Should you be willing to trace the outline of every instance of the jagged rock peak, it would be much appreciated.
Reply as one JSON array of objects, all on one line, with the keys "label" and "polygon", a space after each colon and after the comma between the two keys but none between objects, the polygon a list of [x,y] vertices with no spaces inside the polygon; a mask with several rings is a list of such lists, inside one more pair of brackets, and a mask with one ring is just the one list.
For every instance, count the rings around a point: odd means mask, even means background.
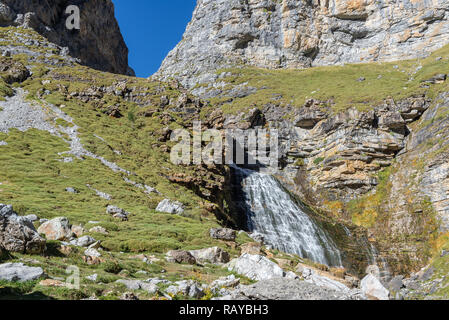
[{"label": "jagged rock peak", "polygon": [[[128,66],[128,49],[124,41],[114,14],[114,6],[111,0],[78,0],[74,1],[62,0],[0,0],[0,26],[20,26],[32,28],[40,33],[50,41],[62,47],[68,47],[71,56],[81,59],[81,63],[96,69],[115,73],[133,75],[134,71]],[[66,12],[66,8],[70,5],[77,5],[80,10],[80,30],[70,30],[66,28],[66,21],[69,16]]]},{"label": "jagged rock peak", "polygon": [[372,61],[389,61],[423,56],[441,47],[449,42],[449,2],[445,0],[198,0],[192,19],[185,32],[183,39],[166,58],[156,76],[163,79],[176,76],[187,87],[213,80],[215,70],[225,67],[242,64],[271,68],[295,68]]}]

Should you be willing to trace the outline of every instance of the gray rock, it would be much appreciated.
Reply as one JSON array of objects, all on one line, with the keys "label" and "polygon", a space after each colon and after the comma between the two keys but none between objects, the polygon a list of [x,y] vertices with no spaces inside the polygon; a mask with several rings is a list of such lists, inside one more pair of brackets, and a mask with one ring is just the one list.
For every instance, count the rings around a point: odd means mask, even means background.
[{"label": "gray rock", "polygon": [[225,228],[212,228],[214,229],[210,229],[210,237],[215,239],[229,241],[235,241],[236,237],[236,231],[231,229]]},{"label": "gray rock", "polygon": [[193,250],[189,251],[191,255],[195,258],[197,262],[203,263],[207,263],[205,262],[216,264],[227,263],[230,261],[230,257],[229,253],[218,247],[214,247],[210,248],[197,250]]},{"label": "gray rock", "polygon": [[215,292],[220,290],[222,288],[233,288],[237,287],[240,283],[240,278],[237,278],[233,275],[231,275],[226,277],[222,277],[212,282],[210,285],[211,290]]},{"label": "gray rock", "polygon": [[166,253],[166,259],[168,262],[175,263],[179,263],[196,264],[196,260],[195,258],[190,252],[182,250],[172,250]]},{"label": "gray rock", "polygon": [[29,267],[21,263],[7,263],[0,265],[0,279],[12,282],[22,282],[36,280],[45,277],[45,274],[42,268],[38,267]]},{"label": "gray rock", "polygon": [[79,238],[71,241],[70,244],[80,247],[88,247],[98,241],[89,236],[83,236]]},{"label": "gray rock", "polygon": [[403,287],[404,289],[404,285],[403,281],[404,277],[400,275],[395,277],[389,282],[388,287],[389,291],[393,293],[398,293]]},{"label": "gray rock", "polygon": [[199,299],[205,295],[204,291],[203,290],[198,283],[192,280],[185,280],[183,281],[179,281],[166,289],[166,293],[173,294],[171,295],[176,295],[180,294],[192,298]]},{"label": "gray rock", "polygon": [[38,221],[40,219],[36,216],[38,215],[30,214],[32,215],[28,215],[24,217],[26,219],[33,223],[34,222]]},{"label": "gray rock", "polygon": [[233,271],[245,276],[253,280],[257,280],[257,281],[270,279],[275,278],[281,278],[285,276],[285,272],[275,263],[271,261],[265,257],[258,255],[243,254],[242,256],[229,262],[227,266],[229,271]]},{"label": "gray rock", "polygon": [[379,300],[389,300],[390,296],[389,292],[376,277],[372,274],[368,274],[364,279],[362,279],[360,286],[361,291],[367,296],[375,298]]},{"label": "gray rock", "polygon": [[98,274],[94,274],[92,275],[88,276],[85,278],[91,281],[96,282],[97,282],[98,276]]},{"label": "gray rock", "polygon": [[102,256],[100,252],[94,248],[89,248],[85,250],[84,254],[89,257],[91,257],[98,258]]},{"label": "gray rock", "polygon": [[116,281],[116,283],[120,283],[126,286],[127,289],[134,290],[143,290],[147,292],[152,295],[157,293],[159,289],[158,290],[157,284],[149,282],[147,282],[139,280],[133,280],[121,279]]},{"label": "gray rock", "polygon": [[111,215],[115,218],[119,219],[123,221],[127,221],[130,214],[130,213],[120,208],[115,206],[109,205],[106,210],[107,213]]},{"label": "gray rock", "polygon": [[13,210],[12,206],[8,206],[0,203],[0,246],[11,252],[34,254],[38,254],[43,253],[46,247],[46,242],[44,238],[40,237],[39,233],[37,232],[29,218],[18,216]]},{"label": "gray rock", "polygon": [[78,190],[72,187],[67,187],[65,190],[66,192],[74,194],[78,194],[79,192]]},{"label": "gray rock", "polygon": [[183,204],[179,202],[175,201],[172,201],[168,199],[165,199],[160,202],[156,208],[156,211],[159,212],[174,214],[182,214],[184,211]]},{"label": "gray rock", "polygon": [[358,292],[343,292],[337,291],[327,288],[320,287],[308,282],[298,280],[283,278],[274,278],[272,279],[259,281],[258,283],[251,285],[239,287],[228,295],[218,299],[221,300],[365,300],[364,296]]}]

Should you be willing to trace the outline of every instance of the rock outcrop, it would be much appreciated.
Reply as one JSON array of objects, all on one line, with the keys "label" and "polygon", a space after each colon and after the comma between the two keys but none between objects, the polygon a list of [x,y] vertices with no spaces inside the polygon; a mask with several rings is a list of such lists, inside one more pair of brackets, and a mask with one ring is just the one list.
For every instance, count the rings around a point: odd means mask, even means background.
[{"label": "rock outcrop", "polygon": [[243,64],[269,68],[294,68],[374,61],[388,61],[423,56],[445,45],[449,40],[449,4],[444,0],[429,1],[425,0],[395,0],[391,1],[357,0],[302,1],[294,0],[252,0],[248,1],[230,0],[198,0],[196,8],[182,40],[164,61],[156,76],[163,78],[177,77],[185,86],[192,88],[196,83],[207,83],[217,79],[216,70],[227,67]]},{"label": "rock outcrop", "polygon": [[11,282],[20,282],[31,281],[39,279],[45,277],[45,274],[42,268],[38,267],[31,267],[27,266],[22,263],[8,263],[0,265],[0,280],[3,280]]},{"label": "rock outcrop", "polygon": [[218,300],[364,300],[367,298],[364,295],[354,291],[339,291],[327,288],[324,288],[308,282],[283,278],[275,278],[271,279],[260,281],[255,284],[246,286],[241,286]]},{"label": "rock outcrop", "polygon": [[0,246],[11,252],[34,254],[39,254],[44,252],[46,246],[46,242],[38,233],[30,220],[25,217],[21,217],[16,214],[11,206],[0,204]]},{"label": "rock outcrop", "polygon": [[133,71],[128,65],[128,49],[124,41],[114,14],[114,7],[112,1],[108,0],[78,1],[74,3],[80,8],[80,30],[70,30],[66,28],[66,19],[70,16],[65,13],[67,6],[75,4],[65,0],[39,0],[35,1],[21,0],[1,0],[0,5],[0,26],[20,26],[32,28],[36,30],[50,41],[62,47],[67,47],[70,55],[81,60],[81,63],[99,70],[123,74],[134,75]]}]

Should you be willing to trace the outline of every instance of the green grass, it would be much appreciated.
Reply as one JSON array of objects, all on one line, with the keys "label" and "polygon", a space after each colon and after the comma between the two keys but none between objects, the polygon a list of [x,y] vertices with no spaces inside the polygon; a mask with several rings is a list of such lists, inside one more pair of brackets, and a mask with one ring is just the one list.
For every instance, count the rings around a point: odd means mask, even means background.
[{"label": "green grass", "polygon": [[[234,85],[245,84],[260,89],[255,93],[243,98],[237,98],[227,103],[228,97],[220,97],[211,99],[212,104],[223,104],[223,110],[228,113],[235,113],[255,107],[262,107],[269,102],[283,106],[289,105],[300,107],[310,98],[328,102],[327,106],[333,111],[338,112],[353,106],[361,110],[366,110],[390,97],[397,100],[418,94],[427,93],[430,97],[434,97],[436,93],[448,89],[448,83],[433,85],[430,89],[421,88],[421,81],[426,80],[438,73],[448,73],[449,67],[449,46],[445,46],[425,59],[383,63],[373,63],[351,64],[340,66],[333,66],[319,67],[301,70],[272,70],[245,67],[221,70],[217,73],[229,72],[233,75],[224,79],[229,89]],[[366,80],[361,82],[356,81],[363,76]],[[282,96],[279,101],[272,98]],[[442,57],[441,61],[436,59]]]}]

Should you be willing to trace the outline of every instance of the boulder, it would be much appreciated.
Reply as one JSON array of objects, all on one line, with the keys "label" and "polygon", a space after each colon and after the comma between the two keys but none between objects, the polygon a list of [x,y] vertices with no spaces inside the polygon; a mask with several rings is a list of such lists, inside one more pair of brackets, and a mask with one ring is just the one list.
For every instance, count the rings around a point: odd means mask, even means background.
[{"label": "boulder", "polygon": [[33,223],[39,220],[40,219],[36,216],[38,215],[30,214],[32,215],[28,215],[23,218],[26,219],[30,221],[32,223]]},{"label": "boulder", "polygon": [[362,300],[366,299],[363,295],[358,292],[342,292],[326,288],[320,287],[314,284],[294,279],[284,278],[272,278],[274,279],[263,280],[251,285],[244,286],[240,286],[230,294],[218,299],[222,300],[296,300]]},{"label": "boulder", "polygon": [[92,228],[88,231],[92,233],[97,233],[105,235],[108,235],[109,234],[107,230],[104,228],[100,226],[97,226]]},{"label": "boulder", "polygon": [[360,286],[361,291],[366,295],[374,298],[380,300],[389,300],[390,293],[373,274],[369,274],[363,279],[362,280]]},{"label": "boulder", "polygon": [[215,239],[229,241],[235,241],[236,237],[236,231],[228,228],[213,228],[211,229],[210,230],[210,237]]},{"label": "boulder", "polygon": [[285,276],[285,272],[275,263],[271,261],[265,257],[258,255],[243,254],[242,256],[229,262],[228,266],[228,270],[236,272],[249,278],[257,281],[270,279],[277,278],[281,278]]},{"label": "boulder", "polygon": [[165,199],[160,202],[156,208],[157,213],[158,212],[174,214],[182,214],[184,211],[184,207],[182,203],[176,201],[172,201],[168,199]]},{"label": "boulder", "polygon": [[229,253],[218,247],[213,247],[211,248],[196,250],[189,251],[191,255],[195,258],[197,262],[204,263],[212,263],[214,264],[227,263],[230,261],[230,257]]},{"label": "boulder", "polygon": [[31,281],[43,278],[45,274],[42,268],[38,267],[29,267],[21,263],[8,263],[0,265],[0,280],[3,280],[13,282],[20,282]]},{"label": "boulder", "polygon": [[78,190],[72,187],[67,187],[65,190],[66,192],[74,194],[78,194],[79,192]]},{"label": "boulder", "polygon": [[88,247],[98,241],[89,236],[84,236],[82,237],[71,241],[70,244],[80,247]]},{"label": "boulder", "polygon": [[186,280],[182,281],[179,281],[166,289],[166,292],[172,295],[176,295],[181,294],[185,296],[187,296],[191,298],[199,299],[205,295],[204,291],[203,290],[198,283],[192,280]]},{"label": "boulder", "polygon": [[196,264],[196,260],[195,258],[190,252],[182,250],[172,250],[166,253],[166,259],[168,262],[175,263],[179,263]]},{"label": "boulder", "polygon": [[115,206],[110,205],[106,207],[106,212],[111,215],[115,218],[119,219],[123,221],[127,221],[130,214],[130,213],[120,208]]},{"label": "boulder", "polygon": [[42,224],[38,229],[38,232],[45,235],[47,240],[70,241],[73,237],[73,233],[68,218],[64,217],[58,217]]},{"label": "boulder", "polygon": [[133,280],[121,279],[116,281],[118,283],[125,285],[127,289],[132,290],[143,290],[150,294],[156,294],[159,290],[156,283],[153,283],[149,281]]},{"label": "boulder", "polygon": [[85,250],[84,254],[88,257],[99,258],[101,257],[101,253],[100,253],[94,248],[90,248],[86,250]]},{"label": "boulder", "polygon": [[237,287],[240,283],[240,278],[237,278],[233,275],[231,275],[226,277],[222,277],[212,282],[210,286],[211,290],[215,292],[216,291],[220,290],[222,288],[233,288]]},{"label": "boulder", "polygon": [[0,203],[0,247],[3,247],[6,251],[31,254],[39,254],[44,252],[46,247],[46,243],[45,239],[41,237],[30,220],[26,218],[18,216],[13,210],[12,206],[8,206]]},{"label": "boulder", "polygon": [[93,274],[91,275],[86,277],[86,279],[87,279],[93,282],[97,282],[98,278],[98,274]]},{"label": "boulder", "polygon": [[390,292],[394,293],[398,293],[401,289],[405,287],[403,282],[404,278],[404,276],[400,275],[398,276],[396,276],[389,282],[388,287]]}]

